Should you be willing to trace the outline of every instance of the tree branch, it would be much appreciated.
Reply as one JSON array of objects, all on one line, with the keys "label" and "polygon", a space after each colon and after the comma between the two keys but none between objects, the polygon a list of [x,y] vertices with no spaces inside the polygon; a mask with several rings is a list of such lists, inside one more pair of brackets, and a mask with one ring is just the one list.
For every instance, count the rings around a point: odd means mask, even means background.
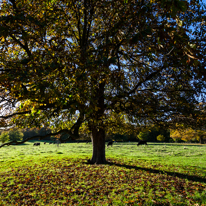
[{"label": "tree branch", "polygon": [[20,112],[14,113],[10,115],[4,116],[0,116],[0,118],[7,119],[12,117],[16,115],[29,114],[32,112],[30,111],[23,111],[25,112]]},{"label": "tree branch", "polygon": [[30,58],[32,54],[31,53],[31,52],[28,47],[26,43],[25,45],[21,43],[21,41],[17,39],[14,35],[10,34],[10,35],[14,41],[16,41],[27,53]]}]

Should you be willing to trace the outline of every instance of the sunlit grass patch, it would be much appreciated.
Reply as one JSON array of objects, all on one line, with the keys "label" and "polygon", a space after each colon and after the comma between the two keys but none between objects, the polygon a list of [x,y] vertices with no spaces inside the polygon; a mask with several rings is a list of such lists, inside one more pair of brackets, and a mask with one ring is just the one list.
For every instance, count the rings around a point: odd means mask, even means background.
[{"label": "sunlit grass patch", "polygon": [[58,146],[46,144],[39,147],[33,147],[33,144],[1,148],[0,153],[0,161],[1,165],[0,172],[0,205],[15,205],[17,201],[21,205],[116,205],[186,205],[205,204],[206,184],[206,147],[202,146],[167,144],[159,144],[149,143],[148,146],[141,146],[137,147],[136,143],[114,143],[113,147],[106,149],[106,154],[110,164],[102,165],[90,165],[86,163],[92,152],[92,145],[84,143],[69,143]]}]

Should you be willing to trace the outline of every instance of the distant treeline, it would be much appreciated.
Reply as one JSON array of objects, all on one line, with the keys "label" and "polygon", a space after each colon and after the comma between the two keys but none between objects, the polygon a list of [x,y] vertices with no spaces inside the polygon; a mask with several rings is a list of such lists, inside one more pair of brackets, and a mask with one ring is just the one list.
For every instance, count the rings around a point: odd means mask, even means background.
[{"label": "distant treeline", "polygon": [[[186,140],[179,139],[175,139],[171,137],[170,130],[168,129],[159,129],[156,128],[141,132],[130,134],[120,134],[116,133],[114,134],[106,135],[106,141],[114,140],[115,141],[123,142],[145,140],[149,142],[156,142],[160,141],[167,142],[185,142]],[[35,128],[16,129],[14,129],[19,131],[22,135],[21,136],[21,140],[24,140],[31,137],[39,135],[40,136],[44,136],[52,132],[50,128],[48,127],[46,128],[39,128],[41,129]],[[48,137],[43,140],[48,141],[53,141],[57,138],[59,138],[63,143],[66,139],[67,141],[65,142],[82,141],[91,141],[91,135],[88,134],[82,135],[77,139],[71,138],[70,139],[68,134],[67,134],[60,136],[56,137],[54,136]],[[194,139],[187,140],[187,142],[195,142],[193,143],[199,142],[198,139],[192,138]],[[13,141],[15,139],[14,134],[15,136],[15,132],[12,133],[12,137]],[[161,140],[157,137],[161,135]],[[4,133],[1,130],[0,135]],[[37,139],[32,139],[35,140],[39,140],[39,138],[35,138]],[[141,136],[140,133],[144,133]]]},{"label": "distant treeline", "polygon": [[[150,142],[156,142],[158,141],[157,138],[158,135],[163,135],[165,138],[164,142],[172,142],[173,140],[174,139],[170,138],[170,130],[168,129],[156,130],[158,129],[154,129],[145,132],[146,134],[146,140]],[[117,134],[107,135],[106,136],[106,141],[111,140],[111,139],[117,141],[139,141],[138,134],[128,134],[130,135],[125,134],[121,134],[115,133]],[[45,135],[51,133],[51,129],[49,128],[43,128],[39,129],[35,128],[31,129],[30,128],[26,129],[23,129],[22,131],[24,135],[23,138],[24,139],[34,136],[39,135]],[[91,140],[90,135],[80,135],[80,138],[76,139],[78,140],[89,141]],[[60,137],[62,138],[60,139],[66,139],[70,136],[66,135],[64,135]],[[48,137],[44,139],[47,140],[52,140],[56,137]],[[74,140],[72,137],[70,140]]]},{"label": "distant treeline", "polygon": [[[157,136],[162,135],[165,137],[164,142],[172,142],[173,140],[174,139],[170,138],[170,130],[168,129],[156,130],[158,129],[154,129],[146,131],[145,132],[144,139],[141,140],[145,140],[151,142],[157,142],[158,140],[157,141]],[[128,134],[130,135],[124,134],[125,135],[118,134],[114,134],[108,137],[106,137],[117,141],[137,141],[141,139],[139,138],[138,137],[139,133],[137,134]]]}]

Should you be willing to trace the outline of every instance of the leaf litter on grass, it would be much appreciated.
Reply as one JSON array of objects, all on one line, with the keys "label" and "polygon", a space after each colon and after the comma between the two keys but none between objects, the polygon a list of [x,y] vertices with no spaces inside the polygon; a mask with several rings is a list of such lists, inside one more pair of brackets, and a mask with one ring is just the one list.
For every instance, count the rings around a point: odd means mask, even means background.
[{"label": "leaf litter on grass", "polygon": [[51,159],[41,163],[18,168],[5,172],[1,172],[0,187],[0,205],[56,205],[54,204],[63,205],[149,205],[184,205],[205,204],[206,186],[206,178],[197,175],[200,173],[179,173],[177,167],[173,167],[167,168],[161,165],[154,165],[147,161],[138,160],[140,161],[113,159],[109,159],[109,163],[105,165],[94,165],[86,164],[85,160],[81,159],[74,159],[62,158],[61,161]]}]

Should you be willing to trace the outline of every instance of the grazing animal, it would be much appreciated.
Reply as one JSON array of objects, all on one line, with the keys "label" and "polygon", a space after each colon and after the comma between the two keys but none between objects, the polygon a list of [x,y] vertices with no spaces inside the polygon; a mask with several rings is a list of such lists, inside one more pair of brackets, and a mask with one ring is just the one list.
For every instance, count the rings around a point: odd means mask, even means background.
[{"label": "grazing animal", "polygon": [[46,142],[43,143],[46,144]]},{"label": "grazing animal", "polygon": [[51,141],[49,144],[53,144]]},{"label": "grazing animal", "polygon": [[40,143],[34,143],[33,146],[40,146]]},{"label": "grazing animal", "polygon": [[137,146],[142,145],[147,145],[147,141],[140,140],[137,145]]},{"label": "grazing animal", "polygon": [[112,146],[114,142],[115,141],[109,141],[107,145],[107,147]]}]

